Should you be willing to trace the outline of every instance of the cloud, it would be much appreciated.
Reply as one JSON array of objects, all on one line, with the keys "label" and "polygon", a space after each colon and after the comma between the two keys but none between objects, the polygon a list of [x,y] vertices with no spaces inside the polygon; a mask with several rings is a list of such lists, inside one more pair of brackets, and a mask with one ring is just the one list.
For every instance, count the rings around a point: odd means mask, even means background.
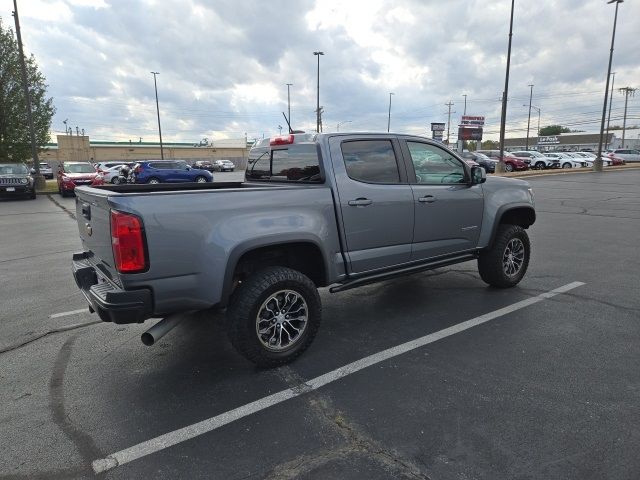
[{"label": "cloud", "polygon": [[[503,0],[451,0],[447,2],[418,0],[320,1],[146,0],[35,0],[19,4],[26,49],[36,55],[58,110],[51,130],[62,131],[65,117],[98,140],[157,139],[153,71],[157,71],[163,135],[167,141],[195,142],[201,138],[256,137],[277,133],[287,107],[286,83],[290,83],[293,127],[315,130],[317,58],[311,53],[320,49],[320,95],[325,131],[334,131],[338,122],[351,121],[348,129],[386,131],[389,92],[393,92],[391,125],[395,131],[426,134],[429,122],[447,120],[447,101],[454,101],[452,122],[455,126],[464,108],[463,93],[467,95],[467,113],[487,116],[487,131],[497,136],[504,79],[510,2]],[[529,84],[535,84],[533,103],[542,109],[542,123],[575,124],[586,130],[596,130],[602,103],[614,7],[605,3],[576,0],[516,2],[507,131],[519,136],[526,124]],[[616,86],[635,85],[640,77],[640,41],[634,20],[640,13],[639,2],[624,2],[620,7],[615,55]],[[629,117],[640,117],[639,96],[629,101]],[[622,96],[615,95],[613,118],[622,117]],[[8,24],[11,8],[3,3],[0,14]]]}]

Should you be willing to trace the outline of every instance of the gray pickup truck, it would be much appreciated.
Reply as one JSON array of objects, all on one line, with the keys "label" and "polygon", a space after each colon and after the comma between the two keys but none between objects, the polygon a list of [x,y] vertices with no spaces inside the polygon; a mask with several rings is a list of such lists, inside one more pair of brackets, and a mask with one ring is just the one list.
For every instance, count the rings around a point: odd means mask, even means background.
[{"label": "gray pickup truck", "polygon": [[112,185],[76,188],[76,210],[83,251],[73,255],[73,272],[77,284],[100,319],[117,323],[136,323],[154,317],[166,317],[142,337],[148,345],[172,327],[179,312],[225,306],[229,339],[240,353],[259,366],[277,366],[293,360],[311,344],[321,321],[321,304],[317,288],[329,286],[333,293],[398,276],[477,259],[480,277],[491,286],[502,288],[513,287],[523,278],[530,258],[530,242],[525,230],[535,222],[534,195],[528,183],[515,179],[487,177],[483,168],[464,161],[448,149],[423,137],[393,134],[329,134],[293,134],[262,140],[251,149],[244,182],[170,185]]}]

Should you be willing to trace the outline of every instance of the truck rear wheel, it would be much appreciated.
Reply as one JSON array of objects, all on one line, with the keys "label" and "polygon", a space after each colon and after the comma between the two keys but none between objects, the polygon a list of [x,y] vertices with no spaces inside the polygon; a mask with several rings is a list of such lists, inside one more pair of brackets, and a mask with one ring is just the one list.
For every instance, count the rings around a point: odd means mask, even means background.
[{"label": "truck rear wheel", "polygon": [[318,330],[321,319],[321,302],[317,289],[311,280],[300,272],[284,267],[268,267],[253,274],[239,286],[233,295],[227,310],[227,333],[231,342],[239,353],[258,366],[265,368],[280,366],[293,361],[311,344]]},{"label": "truck rear wheel", "polygon": [[524,276],[527,270],[530,256],[530,243],[526,230],[517,225],[500,224],[491,248],[482,251],[478,260],[478,270],[483,281],[492,286],[499,288],[509,288],[518,284]]}]

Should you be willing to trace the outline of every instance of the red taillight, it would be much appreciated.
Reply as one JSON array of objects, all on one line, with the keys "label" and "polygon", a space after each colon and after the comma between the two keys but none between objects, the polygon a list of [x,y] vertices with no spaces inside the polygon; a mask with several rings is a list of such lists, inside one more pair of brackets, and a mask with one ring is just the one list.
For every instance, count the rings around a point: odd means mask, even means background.
[{"label": "red taillight", "polygon": [[281,145],[293,144],[294,142],[294,136],[295,135],[291,134],[290,135],[286,135],[274,137],[273,136],[270,140],[270,146]]},{"label": "red taillight", "polygon": [[146,257],[143,226],[141,221],[137,216],[111,210],[111,232],[112,246],[116,269],[122,273],[136,273],[144,271],[148,268]]}]

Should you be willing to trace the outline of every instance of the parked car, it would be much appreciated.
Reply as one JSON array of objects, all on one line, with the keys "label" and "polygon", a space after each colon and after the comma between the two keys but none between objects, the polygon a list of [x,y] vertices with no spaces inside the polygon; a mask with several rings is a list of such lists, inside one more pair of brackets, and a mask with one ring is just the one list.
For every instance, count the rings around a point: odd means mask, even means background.
[{"label": "parked car", "polygon": [[116,166],[120,166],[127,163],[128,162],[118,161],[110,161],[108,162],[101,162],[97,163],[94,165],[97,171],[101,174],[108,170],[109,169]]},{"label": "parked car", "polygon": [[221,172],[226,171],[234,171],[235,167],[234,163],[228,160],[217,160],[213,162],[216,169],[217,170]]},{"label": "parked car", "polygon": [[102,174],[104,183],[119,184],[120,182],[120,171],[123,166],[126,166],[126,164],[122,163],[117,165],[109,167],[110,168],[103,169]]},{"label": "parked car", "polygon": [[258,142],[249,153],[246,183],[234,182],[205,185],[195,191],[195,184],[107,186],[100,189],[81,187],[75,213],[83,250],[72,257],[72,268],[76,283],[93,309],[104,322],[139,323],[153,317],[167,317],[142,335],[149,346],[176,325],[184,311],[226,306],[226,326],[229,339],[240,353],[260,367],[274,367],[293,361],[312,343],[321,321],[321,298],[317,289],[331,285],[330,292],[338,292],[403,275],[476,259],[481,280],[499,289],[517,286],[526,273],[530,257],[530,241],[526,230],[536,221],[532,188],[523,180],[487,176],[483,168],[469,166],[452,151],[425,137],[374,133],[322,134],[291,134]]},{"label": "parked car", "polygon": [[560,168],[560,164],[559,159],[551,158],[539,152],[535,151],[513,151],[512,154],[519,158],[529,158],[530,162],[530,168],[536,169],[538,170],[556,168]]},{"label": "parked car", "polygon": [[57,181],[59,194],[64,197],[74,192],[76,186],[85,185],[97,186],[103,184],[103,177],[99,174],[91,163],[87,162],[63,162],[60,167],[57,173]]},{"label": "parked car", "polygon": [[203,160],[205,161],[197,161],[193,164],[193,168],[195,168],[205,170],[212,172],[216,170],[216,168],[212,162],[207,160]]},{"label": "parked car", "polygon": [[586,162],[584,158],[575,158],[568,153],[564,152],[549,152],[545,154],[551,158],[558,160],[560,164],[560,168],[566,169],[571,168],[581,168],[586,166]]},{"label": "parked car", "polygon": [[640,162],[640,151],[632,149],[616,149],[608,156],[614,156],[626,162]]},{"label": "parked car", "polygon": [[[505,170],[508,172],[526,170],[529,168],[528,164],[523,160],[516,157],[510,153],[505,151],[504,156]],[[478,150],[477,153],[481,153],[495,160],[500,160],[500,150]]]},{"label": "parked car", "polygon": [[475,161],[479,165],[483,167],[487,173],[495,173],[496,163],[497,165],[498,161],[487,156],[482,153],[476,152],[465,151],[460,155],[465,159],[469,159]]},{"label": "parked car", "polygon": [[155,160],[153,161],[145,161],[136,163],[134,167],[134,174],[136,179],[136,183],[147,183],[151,184],[166,183],[191,182],[202,183],[213,181],[213,175],[209,171],[190,167],[184,160]]},{"label": "parked car", "polygon": [[613,166],[618,166],[627,164],[626,163],[626,161],[616,156],[610,156],[606,158],[608,158]]},{"label": "parked car", "polygon": [[35,181],[32,175],[34,171],[28,169],[26,165],[22,163],[0,163],[0,196],[5,197],[25,196],[30,199],[36,199]]},{"label": "parked car", "polygon": [[48,163],[44,162],[40,162],[39,165],[40,172],[46,180],[47,179],[53,179],[53,170],[52,168]]}]

